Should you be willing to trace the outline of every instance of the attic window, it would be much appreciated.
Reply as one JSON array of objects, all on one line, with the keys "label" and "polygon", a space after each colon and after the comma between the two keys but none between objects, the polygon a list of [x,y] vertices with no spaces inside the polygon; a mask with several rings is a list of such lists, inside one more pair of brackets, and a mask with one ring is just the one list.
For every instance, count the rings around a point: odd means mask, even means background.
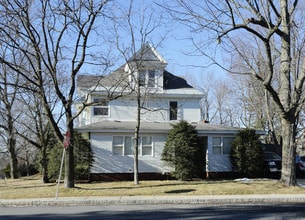
[{"label": "attic window", "polygon": [[139,74],[140,74],[139,77],[139,85],[141,86],[145,86],[146,78],[146,71],[140,71]]},{"label": "attic window", "polygon": [[155,87],[155,79],[156,73],[155,75],[155,70],[142,70],[138,73],[140,74],[139,77],[139,85],[141,86],[154,87]]},{"label": "attic window", "polygon": [[149,70],[148,73],[148,87],[154,87],[155,85],[155,71],[153,70]]}]

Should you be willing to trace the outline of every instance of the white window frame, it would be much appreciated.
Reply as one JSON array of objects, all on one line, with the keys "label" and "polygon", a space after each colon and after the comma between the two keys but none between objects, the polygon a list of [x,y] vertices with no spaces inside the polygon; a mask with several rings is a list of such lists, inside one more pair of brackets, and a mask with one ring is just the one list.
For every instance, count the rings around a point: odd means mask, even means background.
[{"label": "white window frame", "polygon": [[[127,144],[126,140],[130,138],[131,138],[132,142],[132,149],[133,149],[134,139],[134,137],[133,136],[115,135],[112,138],[112,154],[116,156],[129,156],[133,155],[133,150],[131,154],[127,153],[127,148],[126,144]],[[153,136],[143,136],[139,137],[139,150],[138,155],[141,156],[153,156],[154,145]],[[116,139],[122,139],[122,143],[115,144],[114,140]],[[147,144],[143,145],[143,140],[145,139],[150,139],[149,144]],[[150,148],[150,154],[143,154],[143,152],[147,152],[148,151],[142,149],[147,149]],[[118,148],[121,148],[121,152],[120,154],[116,153],[119,152]]]},{"label": "white window frame", "polygon": [[[213,136],[212,139],[212,154],[215,155],[230,155],[231,147],[230,145],[229,150],[224,148],[226,148],[228,147],[223,145],[227,143],[225,143],[225,139],[231,139],[231,143],[233,141],[234,137],[232,136]],[[215,143],[216,138],[218,140],[220,140],[220,142]]]},{"label": "white window frame", "polygon": [[[141,138],[140,146],[141,152],[142,157],[143,156],[153,156],[153,137],[151,136],[143,136],[139,138]],[[147,152],[143,150],[145,149],[150,149],[150,152],[152,153],[148,154],[143,154],[143,152]],[[149,139],[149,143],[147,143],[143,144],[144,140],[143,142],[144,139]]]},{"label": "white window frame", "polygon": [[[112,141],[112,151],[113,155],[123,155],[124,153],[124,136],[119,136],[119,135],[117,136],[113,136]],[[116,144],[114,140],[116,139],[122,139],[122,141],[117,143]],[[121,153],[116,153],[119,152]]]},{"label": "white window frame", "polygon": [[[157,71],[153,69],[143,69],[138,71],[139,77],[139,81],[140,79],[139,85],[142,87],[155,88],[157,84],[156,81],[156,73]],[[153,77],[150,76],[152,76],[151,74],[153,73]]]},{"label": "white window frame", "polygon": [[[156,85],[156,71],[154,70],[148,70],[147,73],[148,78],[147,82],[147,86],[151,88],[154,88]],[[151,77],[151,75],[153,72],[153,77]]]},{"label": "white window frame", "polygon": [[[101,105],[93,106],[92,109],[92,115],[96,117],[96,116],[99,117],[108,117],[109,115],[109,101],[103,98],[95,97],[91,99],[94,101],[92,102],[97,102],[102,101],[100,102],[105,102],[105,105],[99,104]],[[102,109],[102,111],[105,110],[107,111],[107,114],[96,114],[95,110],[97,109]]]}]

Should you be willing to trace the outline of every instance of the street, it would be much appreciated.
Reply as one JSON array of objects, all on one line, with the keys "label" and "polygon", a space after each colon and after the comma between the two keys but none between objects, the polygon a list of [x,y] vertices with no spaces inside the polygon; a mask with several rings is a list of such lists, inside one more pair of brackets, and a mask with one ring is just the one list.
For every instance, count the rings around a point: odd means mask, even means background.
[{"label": "street", "polygon": [[30,207],[0,207],[0,219],[12,220],[15,219],[73,219],[77,220],[82,219],[146,219],[150,220],[155,219],[244,219],[305,219],[304,204],[296,204],[244,205],[217,205],[183,204],[156,204],[152,205],[116,205],[94,206],[68,206],[56,207],[52,206]]}]

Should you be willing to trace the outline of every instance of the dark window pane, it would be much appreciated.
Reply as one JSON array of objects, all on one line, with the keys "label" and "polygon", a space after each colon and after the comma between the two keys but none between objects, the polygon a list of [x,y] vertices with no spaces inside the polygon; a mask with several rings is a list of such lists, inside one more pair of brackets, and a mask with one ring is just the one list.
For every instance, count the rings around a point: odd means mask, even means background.
[{"label": "dark window pane", "polygon": [[177,106],[177,102],[175,101],[171,102],[170,103],[170,120],[177,120],[177,109],[178,111]]}]

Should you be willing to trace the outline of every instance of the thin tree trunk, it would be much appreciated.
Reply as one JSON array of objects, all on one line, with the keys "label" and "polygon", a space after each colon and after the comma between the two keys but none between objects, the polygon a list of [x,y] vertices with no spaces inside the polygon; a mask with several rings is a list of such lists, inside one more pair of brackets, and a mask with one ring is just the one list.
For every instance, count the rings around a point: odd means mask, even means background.
[{"label": "thin tree trunk", "polygon": [[67,134],[69,134],[70,138],[70,143],[68,147],[67,148],[65,158],[65,175],[64,182],[65,188],[74,188],[74,155],[73,150],[74,152],[73,145],[73,140],[74,134],[73,127],[73,123],[71,123],[67,125]]},{"label": "thin tree trunk", "polygon": [[274,127],[274,124],[271,116],[270,107],[271,109],[270,104],[270,102],[269,95],[267,90],[263,91],[265,92],[266,111],[267,118],[268,120],[269,134],[271,142],[272,143],[276,145],[279,145],[279,143],[277,139]]},{"label": "thin tree trunk", "polygon": [[139,184],[138,166],[138,159],[139,141],[139,132],[140,128],[141,112],[141,100],[140,87],[139,80],[140,78],[138,74],[137,97],[137,124],[135,130],[135,137],[134,154],[134,184]]}]

